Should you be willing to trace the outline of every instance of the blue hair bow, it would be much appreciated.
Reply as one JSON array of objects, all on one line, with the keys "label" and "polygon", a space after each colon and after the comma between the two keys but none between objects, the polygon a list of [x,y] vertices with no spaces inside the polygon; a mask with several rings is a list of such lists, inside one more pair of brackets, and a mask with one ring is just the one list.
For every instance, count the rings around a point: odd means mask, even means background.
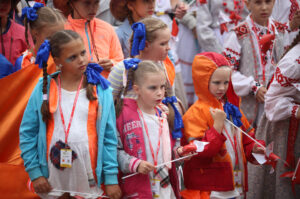
[{"label": "blue hair bow", "polygon": [[38,16],[37,14],[37,10],[42,7],[43,7],[45,6],[41,3],[35,3],[33,7],[26,7],[22,9],[22,15],[21,17],[23,21],[25,17],[26,14],[27,19],[31,21],[35,21],[36,20]]},{"label": "blue hair bow", "polygon": [[146,32],[145,25],[143,23],[139,22],[132,24],[133,36],[133,40],[131,52],[131,56],[134,56],[139,55],[139,51],[142,50],[144,50],[145,46],[146,38]]},{"label": "blue hair bow", "polygon": [[51,48],[50,45],[49,40],[45,40],[40,47],[37,53],[36,60],[35,64],[38,64],[39,68],[43,68],[43,64],[44,62],[47,63],[50,53]]},{"label": "blue hair bow", "polygon": [[89,63],[87,66],[85,73],[87,78],[87,81],[88,83],[96,85],[96,84],[100,84],[101,86],[104,90],[108,88],[110,84],[108,80],[107,80],[100,74],[103,70],[103,68],[99,65],[96,63]]},{"label": "blue hair bow", "polygon": [[133,58],[131,59],[127,59],[123,61],[124,65],[127,71],[128,70],[132,68],[134,70],[136,70],[138,68],[138,64],[142,61],[141,60],[137,58]]},{"label": "blue hair bow", "polygon": [[232,104],[228,102],[226,102],[223,107],[225,113],[226,113],[228,121],[229,120],[233,119],[232,120],[233,122],[236,126],[241,127],[243,125],[241,121],[242,114],[241,113],[239,109],[239,108]]},{"label": "blue hair bow", "polygon": [[171,105],[173,109],[175,114],[174,123],[174,130],[172,131],[172,135],[173,139],[181,138],[182,136],[181,128],[182,129],[184,127],[182,118],[174,103],[178,101],[177,100],[175,96],[171,96],[173,97],[165,97],[163,101],[162,101],[165,105],[169,104]]}]

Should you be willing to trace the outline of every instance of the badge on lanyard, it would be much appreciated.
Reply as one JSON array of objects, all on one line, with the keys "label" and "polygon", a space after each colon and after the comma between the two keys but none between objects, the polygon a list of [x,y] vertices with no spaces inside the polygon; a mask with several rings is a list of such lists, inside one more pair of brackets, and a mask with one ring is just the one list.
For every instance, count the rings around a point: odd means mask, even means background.
[{"label": "badge on lanyard", "polygon": [[151,188],[153,196],[153,198],[159,198],[160,196],[159,197],[160,189],[160,180],[157,178],[152,179],[150,180],[151,184]]},{"label": "badge on lanyard", "polygon": [[235,186],[238,187],[242,187],[242,171],[240,170],[234,170],[234,176]]},{"label": "badge on lanyard", "polygon": [[70,168],[72,167],[72,150],[70,149],[61,149],[60,152],[60,165],[61,167]]}]

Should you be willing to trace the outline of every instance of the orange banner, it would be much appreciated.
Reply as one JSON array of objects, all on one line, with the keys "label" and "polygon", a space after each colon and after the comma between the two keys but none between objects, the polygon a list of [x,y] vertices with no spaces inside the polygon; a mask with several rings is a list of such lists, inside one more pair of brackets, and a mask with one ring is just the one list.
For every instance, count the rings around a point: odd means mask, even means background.
[{"label": "orange banner", "polygon": [[[27,198],[29,191],[25,188],[28,177],[23,166],[23,162],[20,156],[19,141],[19,128],[22,118],[25,109],[29,98],[40,77],[42,77],[42,69],[39,69],[37,65],[33,64],[12,74],[4,78],[0,79],[0,152],[0,190],[1,196],[6,195],[4,198]],[[48,73],[53,73],[56,69],[52,58],[50,58],[48,62]],[[16,196],[16,191],[21,195]],[[26,181],[22,180],[26,177]],[[18,190],[13,189],[18,188]]]}]

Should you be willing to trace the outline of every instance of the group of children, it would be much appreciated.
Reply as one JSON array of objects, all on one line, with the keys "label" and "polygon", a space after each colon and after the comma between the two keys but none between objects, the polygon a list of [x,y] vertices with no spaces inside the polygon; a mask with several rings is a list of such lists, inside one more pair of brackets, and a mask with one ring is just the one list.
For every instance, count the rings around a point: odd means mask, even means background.
[{"label": "group of children", "polygon": [[[46,7],[38,3],[23,10],[22,16],[25,21],[25,28],[16,24],[17,30],[13,31],[14,22],[5,15],[1,16],[1,52],[14,66],[15,70],[21,70],[26,67],[41,67],[43,75],[32,93],[25,110],[20,128],[20,146],[25,167],[35,192],[42,198],[182,198],[192,199],[215,198],[296,198],[300,193],[299,185],[292,185],[290,178],[279,177],[285,172],[294,171],[300,156],[299,125],[300,83],[300,34],[297,28],[300,24],[299,1],[290,1],[295,11],[289,18],[289,25],[282,24],[270,18],[275,0],[227,1],[198,1],[197,18],[198,25],[190,27],[202,48],[211,50],[193,56],[191,70],[193,86],[197,99],[187,111],[176,89],[183,83],[176,79],[175,60],[178,51],[172,52],[169,44],[173,37],[170,25],[155,17],[149,17],[154,14],[155,0],[110,1],[112,14],[124,23],[115,32],[112,26],[101,20],[95,18],[100,0],[81,0],[57,1],[52,3],[57,9]],[[269,167],[263,166],[247,166],[248,162],[258,165],[255,155],[266,154],[265,145],[274,141],[274,153],[280,156],[287,164],[278,163],[273,174],[269,174]],[[1,1],[0,5],[7,8],[7,15],[15,3],[11,0]],[[176,12],[179,19],[184,11],[184,6],[177,6]],[[21,51],[9,54],[13,44]],[[201,142],[205,147],[196,150],[196,142]],[[12,32],[11,39],[2,28]],[[223,25],[219,24],[220,18],[225,21]],[[23,43],[16,39],[21,36]],[[181,184],[181,172],[184,180]]]}]

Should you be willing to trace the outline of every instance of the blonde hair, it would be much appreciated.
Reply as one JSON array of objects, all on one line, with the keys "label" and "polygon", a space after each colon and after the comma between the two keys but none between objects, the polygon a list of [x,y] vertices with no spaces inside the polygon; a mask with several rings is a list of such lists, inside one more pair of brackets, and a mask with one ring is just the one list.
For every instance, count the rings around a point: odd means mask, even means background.
[{"label": "blonde hair", "polygon": [[147,74],[152,73],[163,73],[164,75],[164,71],[162,67],[156,63],[152,61],[148,60],[144,60],[146,61],[141,61],[138,65],[137,69],[136,70],[132,69],[132,68],[128,70],[127,81],[126,86],[122,88],[116,101],[115,107],[117,116],[119,115],[122,109],[123,105],[123,100],[121,96],[122,95],[126,96],[127,93],[130,89],[131,86],[135,84],[136,85],[141,85]]},{"label": "blonde hair", "polygon": [[[163,30],[169,27],[161,20],[156,18],[151,17],[147,17],[140,21],[142,23],[145,25],[146,33],[146,41],[150,42],[150,43],[154,41],[157,37],[157,35],[156,31],[159,30]],[[133,35],[132,33],[130,40],[130,50],[132,47],[133,39]]]},{"label": "blonde hair", "polygon": [[32,21],[28,20],[26,14],[25,17],[25,22],[24,20],[25,28],[25,36],[27,44],[29,44],[28,39],[28,26],[30,29],[34,29],[38,31],[39,31],[43,30],[41,29],[50,25],[54,25],[65,22],[65,19],[61,11],[57,9],[48,7],[42,7],[38,9],[37,14],[38,16],[36,20]]}]

